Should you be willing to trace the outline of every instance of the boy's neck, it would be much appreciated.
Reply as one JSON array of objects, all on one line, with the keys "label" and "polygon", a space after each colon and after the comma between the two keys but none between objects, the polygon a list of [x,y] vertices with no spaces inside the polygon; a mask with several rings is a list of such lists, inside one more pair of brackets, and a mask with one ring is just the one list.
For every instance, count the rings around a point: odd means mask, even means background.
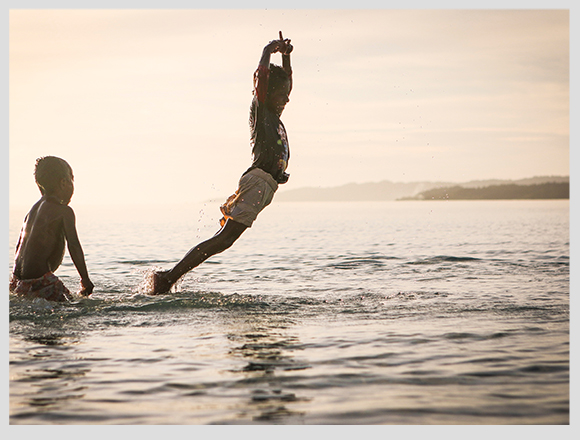
[{"label": "boy's neck", "polygon": [[46,201],[61,205],[63,204],[63,203],[62,199],[57,196],[53,194],[49,194],[51,195],[44,195],[44,198]]}]

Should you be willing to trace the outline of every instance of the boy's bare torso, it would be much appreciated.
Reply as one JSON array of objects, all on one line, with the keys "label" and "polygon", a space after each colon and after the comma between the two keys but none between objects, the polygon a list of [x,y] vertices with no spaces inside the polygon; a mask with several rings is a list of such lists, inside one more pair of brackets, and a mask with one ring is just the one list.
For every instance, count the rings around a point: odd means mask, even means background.
[{"label": "boy's bare torso", "polygon": [[70,214],[71,208],[51,200],[50,197],[43,197],[32,207],[25,220],[17,247],[14,274],[17,278],[22,280],[39,278],[48,272],[54,272],[61,264],[64,256],[65,244],[64,218]]}]

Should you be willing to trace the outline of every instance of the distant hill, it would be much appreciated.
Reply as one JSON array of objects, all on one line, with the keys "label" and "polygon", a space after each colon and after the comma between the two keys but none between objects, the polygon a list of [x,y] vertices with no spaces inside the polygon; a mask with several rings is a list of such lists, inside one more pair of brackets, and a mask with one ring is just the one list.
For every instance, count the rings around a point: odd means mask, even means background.
[{"label": "distant hill", "polygon": [[400,200],[501,200],[524,199],[569,199],[569,183],[565,182],[547,182],[547,183],[523,185],[515,184],[492,185],[483,187],[473,188],[466,188],[459,186],[433,189],[419,193],[417,196],[399,199]]},{"label": "distant hill", "polygon": [[560,183],[569,184],[569,176],[541,176],[517,180],[479,180],[462,183],[446,182],[429,182],[425,181],[405,183],[399,183],[388,181],[365,183],[350,183],[342,186],[325,188],[317,187],[308,187],[279,192],[276,196],[276,202],[285,201],[384,201],[415,198],[420,194],[433,189],[457,187],[466,188],[479,188],[502,185],[519,185],[524,186],[548,183]]}]

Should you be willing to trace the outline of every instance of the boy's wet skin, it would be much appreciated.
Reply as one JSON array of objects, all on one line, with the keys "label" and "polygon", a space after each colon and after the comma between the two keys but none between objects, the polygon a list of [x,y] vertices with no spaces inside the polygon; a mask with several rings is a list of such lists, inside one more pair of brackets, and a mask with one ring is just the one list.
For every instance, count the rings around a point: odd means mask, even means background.
[{"label": "boy's wet skin", "polygon": [[[27,280],[32,287],[35,280],[42,284],[39,280],[43,277],[54,272],[62,264],[66,243],[71,257],[81,277],[81,289],[80,294],[87,296],[92,293],[94,286],[89,278],[82,248],[76,230],[74,211],[68,206],[74,192],[74,178],[69,165],[62,159],[49,156],[37,160],[37,168],[35,172],[35,177],[42,194],[41,199],[33,205],[26,217],[16,246],[15,259],[11,283],[11,290],[15,290],[19,283],[23,286],[22,282]],[[34,288],[27,289],[27,296],[34,297]],[[50,281],[56,283],[58,279]]]},{"label": "boy's wet skin", "polygon": [[19,279],[28,279],[39,278],[49,271],[54,272],[62,263],[65,251],[65,240],[63,224],[64,220],[61,204],[53,196],[41,198],[32,208],[25,221],[23,239],[16,258],[14,273]]}]

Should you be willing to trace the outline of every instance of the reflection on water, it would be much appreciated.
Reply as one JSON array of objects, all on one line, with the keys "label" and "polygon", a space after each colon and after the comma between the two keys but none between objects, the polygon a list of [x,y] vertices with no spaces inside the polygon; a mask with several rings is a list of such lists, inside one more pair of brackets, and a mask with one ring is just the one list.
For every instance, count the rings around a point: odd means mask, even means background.
[{"label": "reflection on water", "polygon": [[[61,419],[58,415],[60,410],[69,406],[71,401],[84,399],[87,386],[79,384],[90,371],[86,363],[74,362],[75,353],[72,345],[78,343],[78,338],[71,339],[69,335],[56,332],[51,329],[43,329],[36,328],[34,334],[27,334],[24,340],[34,345],[14,347],[20,356],[12,356],[11,366],[17,366],[19,374],[11,377],[11,388],[15,387],[24,391],[12,398],[17,398],[21,407],[28,407],[28,410],[23,409],[13,416],[17,419],[26,419],[39,416],[47,421]],[[44,330],[48,333],[41,333]]]},{"label": "reflection on water", "polygon": [[235,330],[228,333],[227,337],[235,346],[228,352],[233,358],[242,360],[246,363],[242,367],[230,371],[235,374],[242,377],[235,386],[245,387],[249,393],[243,406],[238,413],[238,418],[242,420],[250,418],[255,422],[274,423],[298,423],[300,417],[305,415],[305,411],[293,408],[299,403],[308,402],[310,399],[296,395],[294,391],[287,390],[285,384],[293,379],[285,373],[310,368],[307,362],[294,357],[293,352],[303,349],[296,335],[289,334],[289,322],[271,314],[258,314],[244,317],[242,321],[238,320],[236,324],[231,323]]},{"label": "reflection on water", "polygon": [[[197,408],[216,408],[215,399],[228,398],[219,404],[221,416],[212,415],[203,419],[178,416],[176,423],[204,423],[237,424],[252,421],[256,423],[298,423],[306,413],[303,406],[311,399],[292,390],[293,373],[310,368],[309,363],[298,356],[303,347],[293,330],[293,322],[273,304],[268,305],[255,298],[239,295],[226,296],[208,292],[202,294],[183,292],[179,294],[156,297],[134,296],[123,301],[103,301],[83,300],[75,304],[44,308],[42,304],[32,305],[13,297],[12,333],[11,344],[11,423],[84,423],[110,420],[114,423],[139,423],[144,416],[135,410],[155,411],[164,421],[169,407],[179,402],[179,406],[193,405]],[[207,355],[214,359],[219,351],[226,355],[223,361],[216,360],[213,365],[206,363]],[[161,328],[156,340],[146,335],[154,328]],[[102,348],[114,357],[99,357],[98,353]],[[153,366],[161,373],[156,376],[147,373]],[[204,373],[213,368],[215,372],[213,377]]]}]

